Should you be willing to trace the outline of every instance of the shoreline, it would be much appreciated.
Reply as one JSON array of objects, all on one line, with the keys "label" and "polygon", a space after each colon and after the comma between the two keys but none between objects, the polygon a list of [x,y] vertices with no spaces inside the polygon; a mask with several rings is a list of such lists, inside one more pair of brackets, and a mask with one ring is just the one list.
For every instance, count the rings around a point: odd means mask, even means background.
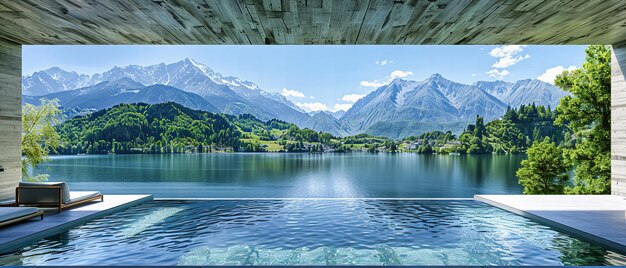
[{"label": "shoreline", "polygon": [[352,152],[278,152],[275,151],[271,152],[222,152],[200,153],[128,153],[124,154],[122,153],[118,154],[114,153],[104,154],[49,154],[50,158],[58,157],[79,156],[103,156],[118,155],[122,156],[133,155],[209,155],[232,154],[255,154],[259,155],[264,154],[286,154],[284,155],[293,154],[321,155],[325,154],[338,155],[359,154],[376,155],[380,154],[389,155],[409,154],[418,155],[431,155],[454,156],[482,156],[493,155],[497,156],[520,155],[527,155],[524,153],[507,153],[503,154],[491,153],[474,153],[470,154],[466,153],[422,153],[409,151],[393,152],[366,152],[362,151]]}]

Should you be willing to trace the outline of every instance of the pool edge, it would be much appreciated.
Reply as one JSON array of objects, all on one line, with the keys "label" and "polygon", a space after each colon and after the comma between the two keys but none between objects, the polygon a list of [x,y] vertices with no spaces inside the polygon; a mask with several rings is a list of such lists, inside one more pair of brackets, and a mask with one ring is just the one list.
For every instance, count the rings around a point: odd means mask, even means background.
[{"label": "pool edge", "polygon": [[[17,250],[42,239],[65,231],[80,225],[86,224],[87,222],[104,217],[131,207],[145,203],[154,200],[153,195],[146,195],[131,201],[127,202],[81,217],[53,226],[49,228],[26,235],[7,242],[0,245],[0,254],[5,254]],[[20,223],[15,226],[20,228]],[[106,198],[112,195],[105,195]]]},{"label": "pool edge", "polygon": [[609,249],[621,254],[626,254],[626,245],[601,237],[562,223],[554,221],[538,215],[534,214],[531,212],[520,209],[495,201],[480,195],[475,195],[474,200],[481,202],[524,217],[543,225],[545,225],[554,228],[559,231],[572,235],[584,240],[599,244]]},{"label": "pool edge", "polygon": [[213,198],[172,198],[164,197],[162,198],[154,198],[155,201],[246,201],[250,200],[257,201],[335,201],[370,200],[382,200],[386,201],[388,200],[395,201],[393,200],[404,201],[475,201],[475,198],[401,198],[388,198],[366,197],[361,198],[359,197],[319,197],[286,198],[280,197],[262,197],[240,198],[233,197]]}]

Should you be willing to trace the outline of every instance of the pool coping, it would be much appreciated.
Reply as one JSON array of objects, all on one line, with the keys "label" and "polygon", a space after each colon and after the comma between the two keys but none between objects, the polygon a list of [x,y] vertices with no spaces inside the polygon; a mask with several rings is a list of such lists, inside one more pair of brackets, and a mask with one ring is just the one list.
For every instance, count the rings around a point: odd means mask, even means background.
[{"label": "pool coping", "polygon": [[584,240],[601,245],[620,254],[626,254],[626,245],[588,232],[566,224],[538,215],[532,212],[496,201],[489,198],[489,195],[475,195],[474,200],[481,202],[527,218],[536,222],[553,228],[557,230],[577,237]]},{"label": "pool coping", "polygon": [[[0,229],[0,233],[5,232],[12,232],[22,230],[31,226],[26,225],[39,226],[51,225],[48,227],[44,227],[40,230],[20,236],[16,235],[15,239],[0,244],[0,254],[11,252],[45,238],[65,231],[77,226],[85,224],[90,221],[101,218],[126,209],[130,207],[154,200],[152,195],[104,195],[104,202],[111,198],[120,197],[134,197],[132,200],[118,204],[99,210],[87,211],[85,215],[71,216],[72,208],[59,213],[44,216],[44,220],[33,220],[20,223]],[[94,205],[103,205],[96,202],[91,204],[89,203],[76,208],[85,210]],[[47,219],[59,220],[56,225],[55,222],[46,222]],[[65,217],[69,219],[61,219]]]},{"label": "pool coping", "polygon": [[475,198],[366,198],[353,198],[349,197],[343,198],[317,198],[313,197],[293,198],[272,198],[274,197],[266,198],[231,198],[228,197],[224,198],[153,198],[153,200],[158,201],[244,201],[248,200],[273,201],[339,201],[362,200],[403,200],[412,201],[410,200],[419,201],[475,201]]}]

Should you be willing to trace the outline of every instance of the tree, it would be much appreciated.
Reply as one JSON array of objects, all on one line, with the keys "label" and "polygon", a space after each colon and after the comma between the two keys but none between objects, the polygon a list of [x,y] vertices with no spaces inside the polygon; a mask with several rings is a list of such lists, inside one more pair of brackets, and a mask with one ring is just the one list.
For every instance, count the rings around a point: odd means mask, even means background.
[{"label": "tree", "polygon": [[569,127],[573,132],[577,140],[576,147],[567,151],[568,160],[576,166],[574,182],[574,186],[566,189],[567,193],[578,194],[610,194],[610,119],[611,113],[610,109],[611,71],[611,52],[609,46],[593,45],[586,49],[586,60],[582,68],[571,71],[566,71],[556,77],[555,84],[562,89],[573,94],[562,98],[557,109],[558,115],[555,122],[562,125],[569,123]]},{"label": "tree", "polygon": [[487,132],[484,124],[484,120],[483,117],[477,115],[475,124],[474,135],[476,137],[481,140],[486,133]]},{"label": "tree", "polygon": [[397,143],[393,141],[386,141],[384,145],[385,145],[385,149],[389,152],[396,153],[398,149]]},{"label": "tree", "polygon": [[42,99],[40,106],[35,106],[27,103],[22,109],[22,119],[23,123],[22,140],[21,142],[23,159],[22,162],[22,175],[24,180],[29,181],[43,181],[47,180],[47,174],[41,174],[33,176],[29,172],[29,168],[33,168],[48,160],[48,155],[50,151],[55,151],[60,143],[60,136],[53,126],[58,122],[58,117],[60,113],[57,100],[46,100]]},{"label": "tree", "polygon": [[433,151],[431,146],[427,143],[426,144],[420,145],[418,148],[417,152],[420,153],[427,154],[431,154]]},{"label": "tree", "polygon": [[563,154],[563,150],[547,137],[541,142],[534,142],[527,152],[528,158],[521,162],[522,167],[516,173],[519,182],[524,188],[524,194],[562,194],[568,181],[568,176],[567,172],[570,167],[565,160]]}]

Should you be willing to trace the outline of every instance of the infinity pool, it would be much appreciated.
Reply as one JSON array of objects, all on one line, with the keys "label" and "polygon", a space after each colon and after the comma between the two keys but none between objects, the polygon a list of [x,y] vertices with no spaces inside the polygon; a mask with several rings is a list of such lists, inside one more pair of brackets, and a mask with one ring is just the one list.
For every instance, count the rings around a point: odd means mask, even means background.
[{"label": "infinity pool", "polygon": [[472,200],[352,200],[228,200],[206,201],[154,201],[140,205],[36,242],[16,252],[0,256],[0,265],[626,265],[626,256],[611,251],[494,207]]}]

